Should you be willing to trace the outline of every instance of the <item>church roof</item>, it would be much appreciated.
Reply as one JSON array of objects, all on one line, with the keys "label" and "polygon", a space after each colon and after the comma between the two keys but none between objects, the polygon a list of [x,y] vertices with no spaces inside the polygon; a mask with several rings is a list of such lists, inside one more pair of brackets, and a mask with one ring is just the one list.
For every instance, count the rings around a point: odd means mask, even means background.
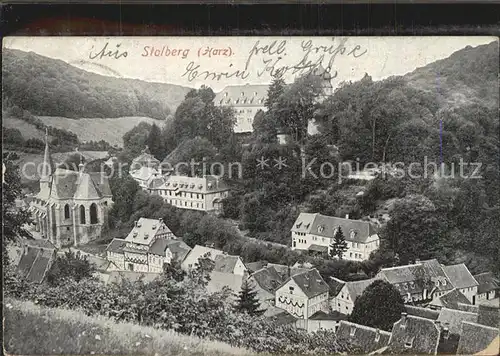
[{"label": "church roof", "polygon": [[49,178],[54,171],[54,166],[50,152],[48,142],[48,132],[46,128],[45,141],[45,143],[44,160],[43,160],[41,169],[40,176],[41,181],[45,181],[49,180]]},{"label": "church roof", "polygon": [[91,177],[88,173],[84,173],[80,172],[78,180],[76,184],[76,190],[74,195],[74,199],[91,200],[100,199],[100,194]]}]

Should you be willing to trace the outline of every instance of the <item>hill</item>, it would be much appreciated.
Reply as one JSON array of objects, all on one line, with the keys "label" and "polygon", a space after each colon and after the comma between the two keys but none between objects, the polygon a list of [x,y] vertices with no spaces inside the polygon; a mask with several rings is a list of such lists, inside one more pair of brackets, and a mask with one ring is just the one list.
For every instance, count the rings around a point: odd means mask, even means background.
[{"label": "hill", "polygon": [[499,41],[475,47],[468,46],[461,50],[454,52],[451,56],[417,69],[403,77],[410,86],[436,95],[441,106],[455,107],[464,105],[479,104],[492,108],[498,107],[499,94],[498,90],[499,54]]},{"label": "hill", "polygon": [[131,116],[144,116],[163,120],[175,110],[190,89],[182,86],[162,83],[151,83],[140,80],[111,77],[89,72],[71,65],[63,61],[42,56],[34,53],[11,49],[3,49],[2,67],[3,71],[3,93],[4,103],[30,111],[33,115],[48,116],[56,116],[72,118],[111,118]]},{"label": "hill", "polygon": [[[91,141],[98,141],[103,140],[114,146],[123,147],[123,135],[141,122],[155,123],[161,128],[165,121],[153,119],[148,117],[130,117],[108,118],[82,118],[77,120],[69,118],[63,117],[39,116],[38,118],[44,125],[66,130],[76,134],[80,142]],[[32,124],[20,119],[5,114],[2,124],[4,128],[19,129],[24,139],[36,138],[44,141],[44,131],[39,129]]]},{"label": "hill", "polygon": [[42,308],[31,302],[23,302],[11,299],[6,301],[4,309],[4,347],[8,354],[22,355],[45,354],[88,355],[92,354],[155,355],[250,355],[251,353],[243,349],[235,348],[221,342],[205,340],[200,338],[183,335],[170,331],[161,330],[128,323],[116,323],[109,319],[102,317],[89,317],[81,312],[60,309]]}]

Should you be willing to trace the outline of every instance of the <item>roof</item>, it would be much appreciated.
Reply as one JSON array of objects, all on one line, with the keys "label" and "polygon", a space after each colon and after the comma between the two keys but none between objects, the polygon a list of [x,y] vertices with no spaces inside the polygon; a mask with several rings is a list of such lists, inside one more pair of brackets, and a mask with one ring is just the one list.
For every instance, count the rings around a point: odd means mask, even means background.
[{"label": "roof", "polygon": [[346,282],[346,286],[350,296],[353,301],[355,301],[357,297],[358,297],[363,294],[364,290],[376,280],[373,278],[369,279],[357,281],[352,281]]},{"label": "roof", "polygon": [[200,193],[217,192],[226,191],[230,189],[223,180],[211,175],[207,175],[203,177],[192,177],[176,175],[171,175],[163,177],[163,184],[159,185],[156,183],[153,189],[157,189],[173,191],[179,194],[182,192]]},{"label": "roof", "polygon": [[106,251],[117,253],[122,253],[127,243],[124,239],[122,239],[114,238],[109,244],[106,249]]},{"label": "roof", "polygon": [[177,261],[183,261],[184,259],[190,251],[191,249],[186,243],[181,240],[169,240],[168,248],[174,256]]},{"label": "roof", "polygon": [[476,313],[469,312],[446,308],[442,308],[439,314],[438,320],[443,327],[448,327],[450,334],[456,334],[460,335],[462,330],[462,322],[467,321],[476,323],[478,319],[478,314]]},{"label": "roof", "polygon": [[434,259],[413,264],[395,267],[386,268],[382,268],[376,278],[381,278],[393,285],[399,290],[402,295],[405,295],[409,292],[413,294],[423,292],[424,288],[426,288],[423,281],[427,280],[435,284],[438,291],[447,291],[453,289],[453,286],[438,261]]},{"label": "roof", "polygon": [[222,255],[217,255],[215,258],[215,264],[214,271],[226,273],[233,273],[235,267],[237,263],[240,258],[238,256]]},{"label": "roof", "polygon": [[235,297],[236,293],[238,293],[241,289],[242,284],[245,278],[243,275],[239,275],[231,273],[220,272],[216,271],[212,271],[210,274],[210,279],[208,283],[206,288],[208,293],[212,293],[219,292],[225,287],[229,288],[233,293],[232,297]]},{"label": "roof", "polygon": [[199,258],[204,256],[208,253],[210,259],[215,261],[216,256],[224,253],[223,251],[203,246],[199,245],[195,245],[193,249],[187,254],[183,262],[184,267],[188,267],[191,264],[193,267],[195,263],[197,263]]},{"label": "roof", "polygon": [[435,305],[444,307],[452,309],[459,309],[458,303],[466,304],[470,304],[469,299],[457,289],[452,289],[452,290],[432,301],[430,305]]},{"label": "roof", "polygon": [[439,316],[440,312],[439,311],[428,308],[419,307],[410,305],[405,305],[405,308],[408,315],[412,315],[433,320],[437,320]]},{"label": "roof", "polygon": [[308,318],[311,320],[346,320],[348,316],[337,311],[332,311],[329,313],[324,313],[326,312],[320,310],[315,313]]},{"label": "roof", "polygon": [[69,199],[73,198],[78,199],[98,199],[102,197],[111,197],[112,195],[107,176],[100,172],[94,172],[90,173],[73,171],[61,168],[57,168],[54,173],[51,194],[58,199]]},{"label": "roof", "polygon": [[248,271],[251,273],[255,272],[267,266],[267,261],[256,261],[258,262],[245,263],[245,265]]},{"label": "roof", "polygon": [[475,275],[474,277],[478,283],[478,294],[488,293],[488,292],[500,289],[500,281],[495,277],[493,273],[489,272],[485,272],[487,273],[483,273]]},{"label": "roof", "polygon": [[156,165],[160,163],[160,161],[154,157],[154,156],[149,153],[149,149],[146,147],[138,157],[134,158],[132,162],[132,166],[137,165],[145,166],[150,165]]},{"label": "roof", "polygon": [[311,244],[308,248],[308,250],[319,252],[327,252],[328,250],[328,246],[323,246],[315,244]]},{"label": "roof", "polygon": [[389,332],[370,327],[363,325],[353,323],[348,321],[342,320],[340,323],[336,333],[338,339],[346,341],[357,348],[361,349],[362,352],[367,353],[371,352],[387,345],[391,335]]},{"label": "roof", "polygon": [[264,107],[267,96],[269,85],[256,85],[246,84],[244,85],[236,85],[226,86],[221,92],[217,93],[214,99],[214,104],[218,105],[240,107]]},{"label": "roof", "polygon": [[145,166],[142,166],[138,169],[130,172],[130,174],[134,179],[143,181],[147,181],[156,175],[159,175],[160,172],[154,168]]},{"label": "roof", "polygon": [[461,264],[452,265],[448,266],[444,266],[442,267],[445,273],[448,277],[454,287],[459,289],[473,287],[478,285],[478,283],[465,265],[466,264],[461,263]]},{"label": "roof", "polygon": [[330,297],[336,297],[346,283],[346,282],[343,281],[334,277],[330,277],[330,278],[327,282],[330,288],[329,293]]},{"label": "roof", "polygon": [[287,279],[287,276],[278,272],[275,267],[271,266],[266,267],[261,269],[253,273],[251,276],[260,287],[270,293],[274,293],[278,288],[280,288]]},{"label": "roof", "polygon": [[311,270],[297,274],[291,276],[290,278],[294,280],[294,281],[305,294],[309,298],[311,298],[329,291],[329,287],[327,283],[323,279],[319,273],[316,269],[311,269]]},{"label": "roof", "polygon": [[148,251],[149,253],[162,256],[165,256],[167,248],[170,242],[175,240],[166,239],[162,238],[157,238],[150,247]]},{"label": "roof", "polygon": [[[323,215],[318,213],[314,214],[306,213],[301,213],[295,222],[291,230],[291,231],[304,232],[324,237],[333,238],[339,226],[342,230],[347,241],[360,242],[362,243],[367,241],[369,237],[377,234],[374,226],[370,222],[358,220],[354,220]],[[350,234],[354,232],[354,236]]]},{"label": "roof", "polygon": [[500,311],[499,298],[495,298],[495,299],[483,301],[480,302],[478,308],[478,323],[489,326],[496,327],[500,326]]},{"label": "roof", "polygon": [[461,302],[457,303],[457,308],[455,309],[459,310],[471,312],[476,313],[478,312],[478,305],[473,305],[461,303],[459,303]]},{"label": "roof", "polygon": [[95,200],[100,198],[100,194],[91,177],[88,173],[80,172],[78,179],[76,183],[76,190],[74,196],[75,199],[84,199]]},{"label": "roof", "polygon": [[419,354],[435,354],[440,340],[440,330],[435,321],[412,315],[405,315],[393,325],[392,334],[389,345],[389,349],[393,352]]},{"label": "roof", "polygon": [[127,242],[131,242],[139,244],[148,245],[152,242],[155,236],[159,233],[172,233],[170,229],[165,225],[161,219],[155,219],[143,218],[141,217],[136,223],[134,227],[130,232],[125,239]]},{"label": "roof", "polygon": [[457,354],[462,354],[469,355],[477,353],[484,350],[499,336],[499,332],[498,328],[489,327],[475,323],[464,321],[462,324],[462,329],[461,336],[458,347]]},{"label": "roof", "polygon": [[30,282],[37,283],[41,283],[51,266],[51,263],[55,253],[55,250],[51,248],[49,249],[42,248],[36,247],[28,247],[26,253],[23,252],[18,264],[17,269],[21,277],[24,278]]}]

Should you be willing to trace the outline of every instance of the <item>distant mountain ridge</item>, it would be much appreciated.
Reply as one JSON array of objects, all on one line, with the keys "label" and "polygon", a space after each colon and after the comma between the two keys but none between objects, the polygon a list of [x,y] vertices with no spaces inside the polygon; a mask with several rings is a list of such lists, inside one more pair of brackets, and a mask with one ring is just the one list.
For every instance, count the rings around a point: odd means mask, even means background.
[{"label": "distant mountain ridge", "polygon": [[191,88],[178,85],[162,83],[152,83],[137,79],[120,78],[102,75],[84,70],[71,65],[61,60],[49,58],[36,53],[4,48],[2,61],[3,77],[3,105],[16,106],[29,111],[34,115],[47,116],[58,116],[72,118],[108,118],[132,116],[140,116],[163,120],[173,113]]}]

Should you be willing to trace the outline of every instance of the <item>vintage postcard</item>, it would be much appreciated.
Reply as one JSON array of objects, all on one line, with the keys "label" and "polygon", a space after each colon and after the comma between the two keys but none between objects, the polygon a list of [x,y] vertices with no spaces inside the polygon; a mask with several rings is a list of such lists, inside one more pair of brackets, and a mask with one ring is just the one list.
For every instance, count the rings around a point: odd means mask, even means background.
[{"label": "vintage postcard", "polygon": [[465,354],[497,355],[499,347],[500,247],[499,124],[499,43],[496,37],[8,37],[3,39],[2,68],[3,229],[4,351],[12,355],[200,355]]}]

